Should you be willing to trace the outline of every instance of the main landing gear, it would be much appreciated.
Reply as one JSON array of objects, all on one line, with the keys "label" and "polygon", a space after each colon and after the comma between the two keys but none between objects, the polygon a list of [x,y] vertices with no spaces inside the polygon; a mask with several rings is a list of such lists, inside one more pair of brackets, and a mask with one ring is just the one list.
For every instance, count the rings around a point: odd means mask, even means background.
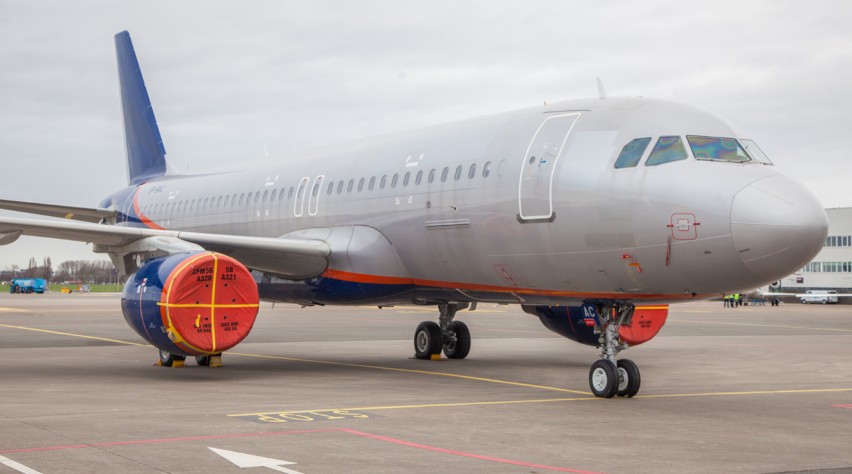
[{"label": "main landing gear", "polygon": [[469,354],[471,343],[471,338],[469,329],[462,321],[452,321],[457,311],[468,307],[468,303],[448,303],[439,305],[440,315],[439,320],[440,324],[430,321],[424,321],[417,326],[414,337],[415,356],[417,359],[432,360],[440,360],[442,349],[446,357],[453,359],[464,359]]},{"label": "main landing gear", "polygon": [[[162,349],[158,351],[159,355],[159,360],[155,365],[166,367],[184,367],[185,365],[186,356],[176,355]],[[211,355],[197,356],[195,358],[197,366],[212,367],[221,367],[222,365],[221,353],[217,353]]]},{"label": "main landing gear", "polygon": [[633,304],[625,304],[605,303],[595,305],[598,317],[595,327],[595,332],[600,334],[599,339],[599,347],[601,351],[601,358],[592,365],[589,374],[589,384],[594,395],[601,398],[624,397],[633,397],[638,393],[641,380],[639,369],[635,363],[629,359],[615,359],[618,352],[627,348],[626,344],[620,341],[619,330],[622,324],[629,324],[632,319],[634,308]]}]

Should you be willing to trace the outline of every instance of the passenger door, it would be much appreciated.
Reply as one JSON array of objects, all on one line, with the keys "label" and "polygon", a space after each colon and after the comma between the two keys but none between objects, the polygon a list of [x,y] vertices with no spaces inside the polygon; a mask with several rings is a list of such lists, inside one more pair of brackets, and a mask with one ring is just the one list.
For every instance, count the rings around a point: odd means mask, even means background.
[{"label": "passenger door", "polygon": [[559,157],[563,154],[567,140],[573,128],[581,113],[577,112],[550,116],[545,119],[537,130],[528,147],[523,159],[519,185],[519,217],[521,221],[551,220],[553,217],[552,195],[553,177]]}]

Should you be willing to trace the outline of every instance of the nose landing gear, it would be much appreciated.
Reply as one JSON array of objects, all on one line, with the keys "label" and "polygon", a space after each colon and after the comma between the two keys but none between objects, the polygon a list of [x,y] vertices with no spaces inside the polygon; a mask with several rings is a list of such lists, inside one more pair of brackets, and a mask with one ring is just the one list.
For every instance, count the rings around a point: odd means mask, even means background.
[{"label": "nose landing gear", "polygon": [[589,374],[589,382],[592,392],[596,397],[611,398],[615,396],[624,397],[633,397],[638,393],[641,379],[638,367],[631,359],[616,359],[617,354],[628,347],[626,343],[622,342],[619,335],[619,330],[622,324],[630,324],[635,309],[632,304],[612,303],[594,304],[598,317],[595,322],[595,332],[600,334],[598,342],[601,352],[600,359],[591,366]]}]

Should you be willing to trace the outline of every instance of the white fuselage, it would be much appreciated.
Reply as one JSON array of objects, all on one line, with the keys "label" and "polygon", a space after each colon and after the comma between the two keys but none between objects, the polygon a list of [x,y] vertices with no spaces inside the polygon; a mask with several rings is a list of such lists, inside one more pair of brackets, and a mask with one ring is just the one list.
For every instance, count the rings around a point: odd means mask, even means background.
[{"label": "white fuselage", "polygon": [[[137,213],[148,226],[202,232],[270,237],[293,236],[331,241],[332,253],[325,277],[369,284],[412,284],[426,294],[435,289],[452,293],[459,299],[549,304],[600,298],[643,301],[671,301],[766,284],[802,267],[822,245],[827,227],[824,211],[811,193],[770,166],[754,160],[740,163],[699,160],[687,145],[688,158],[649,167],[648,158],[660,136],[697,136],[747,138],[716,116],[679,104],[643,99],[610,99],[567,102],[338,145],[267,161],[236,171],[204,175],[159,177],[139,186],[133,202],[110,203],[130,216]],[[624,146],[636,138],[651,139],[637,166],[617,169],[614,164]]]}]

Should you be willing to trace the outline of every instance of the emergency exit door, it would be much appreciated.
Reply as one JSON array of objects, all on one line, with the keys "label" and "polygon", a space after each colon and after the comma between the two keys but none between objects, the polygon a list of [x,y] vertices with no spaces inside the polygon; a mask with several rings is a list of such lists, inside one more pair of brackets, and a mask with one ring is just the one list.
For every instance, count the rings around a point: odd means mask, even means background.
[{"label": "emergency exit door", "polygon": [[553,178],[557,163],[564,150],[571,131],[581,114],[577,112],[550,116],[545,119],[535,133],[525,154],[521,170],[519,189],[519,217],[521,221],[549,220],[553,218]]}]

